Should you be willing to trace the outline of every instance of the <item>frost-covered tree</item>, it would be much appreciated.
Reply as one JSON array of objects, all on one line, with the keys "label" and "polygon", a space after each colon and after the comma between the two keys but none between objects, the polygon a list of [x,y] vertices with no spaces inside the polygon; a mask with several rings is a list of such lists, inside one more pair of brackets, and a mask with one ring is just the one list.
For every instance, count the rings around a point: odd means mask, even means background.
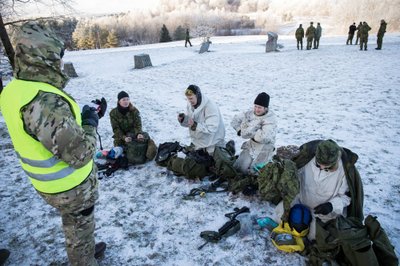
[{"label": "frost-covered tree", "polygon": [[184,40],[186,35],[185,29],[181,26],[179,25],[175,30],[174,35],[173,33],[174,39],[175,40]]},{"label": "frost-covered tree", "polygon": [[160,42],[169,42],[173,40],[171,38],[169,32],[165,24],[164,23],[161,29],[160,36]]},{"label": "frost-covered tree", "polygon": [[118,47],[118,42],[119,44],[118,38],[114,30],[111,30],[108,35],[106,44],[105,46],[109,48]]}]

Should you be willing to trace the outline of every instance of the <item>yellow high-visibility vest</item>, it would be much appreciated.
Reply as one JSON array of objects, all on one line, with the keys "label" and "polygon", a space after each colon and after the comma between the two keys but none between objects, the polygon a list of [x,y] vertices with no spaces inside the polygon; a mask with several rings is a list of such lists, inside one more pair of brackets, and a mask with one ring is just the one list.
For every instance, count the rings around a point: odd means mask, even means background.
[{"label": "yellow high-visibility vest", "polygon": [[78,169],[73,168],[63,161],[55,157],[53,153],[46,149],[40,141],[36,140],[25,131],[21,112],[22,108],[33,100],[40,91],[53,93],[62,96],[69,104],[76,119],[77,124],[81,125],[81,118],[80,109],[77,103],[61,90],[51,85],[45,83],[14,79],[2,90],[0,101],[1,111],[5,120],[15,150],[19,158],[21,166],[28,176],[36,190],[45,193],[58,193],[63,192],[75,187],[84,181],[88,177],[92,170],[93,166],[93,159],[84,166]]}]

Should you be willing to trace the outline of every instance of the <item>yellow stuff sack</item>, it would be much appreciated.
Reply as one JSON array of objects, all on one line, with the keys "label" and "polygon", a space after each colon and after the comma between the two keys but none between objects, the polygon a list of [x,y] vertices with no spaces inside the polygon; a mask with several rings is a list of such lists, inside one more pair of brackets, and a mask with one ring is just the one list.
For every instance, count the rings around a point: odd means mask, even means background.
[{"label": "yellow stuff sack", "polygon": [[271,240],[275,247],[282,251],[290,253],[295,252],[300,252],[304,250],[305,246],[302,238],[308,234],[309,229],[304,230],[300,233],[290,227],[288,223],[282,223],[281,221],[280,225],[273,229],[270,236]]}]

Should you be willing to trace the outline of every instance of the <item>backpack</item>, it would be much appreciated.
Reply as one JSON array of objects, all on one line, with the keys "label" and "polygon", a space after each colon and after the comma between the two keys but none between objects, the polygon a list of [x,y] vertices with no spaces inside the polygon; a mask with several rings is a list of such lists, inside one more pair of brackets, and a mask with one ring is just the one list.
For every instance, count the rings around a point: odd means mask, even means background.
[{"label": "backpack", "polygon": [[325,223],[321,222],[318,218],[316,221],[316,243],[310,249],[308,256],[310,265],[321,265],[326,261],[335,261],[341,265],[352,265],[387,266],[385,265],[393,266],[398,265],[398,259],[390,242],[385,232],[380,226],[376,218],[369,215],[365,220],[365,226],[359,219],[352,217],[347,217],[340,216]]},{"label": "backpack", "polygon": [[311,214],[309,210],[305,205],[300,204],[296,204],[290,209],[289,216],[289,223],[290,227],[297,231],[299,233],[301,233],[306,230],[306,234],[308,234],[309,227],[311,222],[312,218]]},{"label": "backpack", "polygon": [[155,158],[156,163],[161,166],[166,166],[167,164],[168,159],[182,149],[178,141],[174,141],[176,142],[165,142],[160,144],[158,148],[156,157]]},{"label": "backpack", "polygon": [[150,138],[148,133],[144,132],[140,133],[142,134],[144,138],[142,140],[134,139],[130,142],[126,144],[125,149],[125,153],[129,163],[132,164],[141,164],[145,163],[147,159],[146,154],[148,148],[149,140]]}]

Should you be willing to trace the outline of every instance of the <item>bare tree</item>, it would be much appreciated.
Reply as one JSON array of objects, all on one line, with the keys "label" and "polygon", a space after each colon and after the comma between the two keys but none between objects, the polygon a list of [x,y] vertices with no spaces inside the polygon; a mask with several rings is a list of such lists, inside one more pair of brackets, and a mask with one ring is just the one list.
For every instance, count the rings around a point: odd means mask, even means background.
[{"label": "bare tree", "polygon": [[[70,4],[73,0],[0,0],[0,38],[3,44],[6,54],[13,69],[14,69],[14,50],[10,41],[6,28],[7,25],[13,25],[21,22],[28,21],[34,19],[20,19],[16,21],[12,21],[12,18],[18,15],[19,9],[26,5],[31,4],[36,4],[47,8],[50,7],[60,6],[67,10],[74,11]],[[9,19],[8,23],[2,20],[3,20]]]}]

